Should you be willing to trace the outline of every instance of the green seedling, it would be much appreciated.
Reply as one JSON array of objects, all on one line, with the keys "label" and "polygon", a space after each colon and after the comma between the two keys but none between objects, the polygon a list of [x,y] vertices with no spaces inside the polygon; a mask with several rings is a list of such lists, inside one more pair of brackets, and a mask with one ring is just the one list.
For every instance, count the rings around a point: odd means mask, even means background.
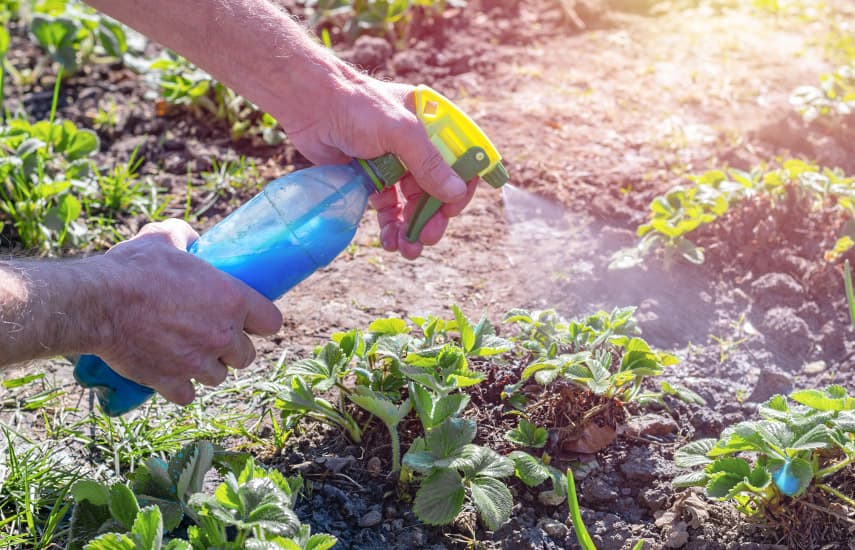
[{"label": "green seedling", "polygon": [[470,499],[486,525],[490,530],[496,530],[509,519],[513,504],[512,495],[501,479],[512,475],[514,471],[513,462],[490,449],[472,444],[476,428],[474,421],[458,418],[450,418],[428,432],[424,438],[416,439],[404,458],[404,465],[422,476],[414,502],[414,512],[424,522],[431,525],[441,525],[451,523],[460,512],[466,499]]},{"label": "green seedling", "polygon": [[790,395],[793,405],[784,396],[775,396],[760,407],[761,420],[741,422],[726,429],[720,439],[704,439],[686,445],[675,453],[675,464],[681,468],[704,467],[679,476],[673,482],[676,487],[703,486],[709,497],[724,500],[732,499],[740,511],[750,516],[769,514],[786,504],[782,497],[801,498],[812,485],[842,499],[848,505],[855,506],[855,502],[824,483],[824,479],[855,461],[855,401],[841,386],[831,386],[824,390],[801,390]]},{"label": "green seedling", "polygon": [[314,28],[320,28],[329,34],[328,28],[333,27],[340,29],[342,35],[351,42],[363,34],[386,35],[394,44],[403,46],[409,34],[411,24],[418,10],[420,15],[437,16],[443,13],[448,6],[460,8],[467,4],[466,0],[357,0],[352,2],[341,0],[318,0],[311,3],[309,22]]},{"label": "green seedling", "polygon": [[[724,216],[737,204],[746,199],[761,196],[777,201],[783,201],[794,195],[796,200],[810,209],[820,209],[830,205],[850,220],[855,214],[855,200],[852,195],[855,178],[846,177],[841,171],[822,168],[802,160],[790,159],[781,162],[778,168],[772,169],[762,166],[749,172],[734,169],[712,170],[697,176],[689,176],[694,186],[679,186],[652,201],[650,221],[638,228],[639,241],[636,246],[617,251],[612,258],[609,269],[625,269],[641,265],[647,256],[657,250],[662,250],[666,267],[670,266],[677,257],[698,265],[704,262],[704,250],[686,237],[702,226],[712,223]],[[841,230],[851,238],[855,233],[855,227],[848,223]]]},{"label": "green seedling", "polygon": [[[122,57],[127,50],[127,37],[123,26],[115,21],[76,1],[38,5],[30,23],[30,32],[35,42],[55,61],[60,64],[66,73],[73,74],[96,54],[100,53],[113,59]],[[45,69],[41,60],[42,66],[34,70],[33,81]]]},{"label": "green seedling", "polygon": [[98,536],[92,540],[85,546],[85,550],[115,550],[119,549],[128,550],[188,550],[193,547],[186,541],[174,539],[163,545],[163,524],[160,509],[155,506],[151,506],[142,509],[138,509],[133,517],[131,527],[127,533],[106,533]]},{"label": "green seedling", "polygon": [[847,122],[852,122],[855,111],[855,64],[840,67],[835,71],[821,76],[821,82],[819,86],[802,86],[794,90],[790,97],[790,103],[799,113],[807,124],[817,121],[828,127],[839,126]]},{"label": "green seedling", "polygon": [[198,117],[211,117],[224,122],[228,125],[233,139],[249,138],[259,140],[268,145],[277,145],[283,141],[285,137],[276,120],[270,114],[259,112],[255,105],[214,79],[209,74],[194,66],[185,59],[171,52],[167,52],[160,58],[150,64],[150,73],[166,102],[187,107]]},{"label": "green seedling", "polygon": [[392,473],[398,472],[401,466],[400,459],[400,445],[397,426],[409,413],[412,407],[409,399],[405,399],[403,403],[395,404],[381,394],[363,386],[356,386],[354,393],[347,395],[350,400],[382,421],[389,431],[392,448]]}]

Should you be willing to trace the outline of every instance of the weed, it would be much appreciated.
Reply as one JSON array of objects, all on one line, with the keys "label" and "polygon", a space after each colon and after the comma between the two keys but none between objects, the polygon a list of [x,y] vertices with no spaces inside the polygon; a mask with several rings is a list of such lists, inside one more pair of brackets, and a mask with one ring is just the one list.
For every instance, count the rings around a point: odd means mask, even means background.
[{"label": "weed", "polygon": [[793,91],[790,98],[790,102],[808,124],[818,121],[828,128],[842,125],[852,120],[852,115],[855,110],[855,64],[840,67],[835,71],[821,76],[821,82],[819,86],[802,86]]}]

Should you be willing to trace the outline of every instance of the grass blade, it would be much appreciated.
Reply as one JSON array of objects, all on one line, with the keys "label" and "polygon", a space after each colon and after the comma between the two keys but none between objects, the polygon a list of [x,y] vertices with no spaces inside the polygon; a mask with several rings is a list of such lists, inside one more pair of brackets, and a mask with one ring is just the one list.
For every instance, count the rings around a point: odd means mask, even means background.
[{"label": "grass blade", "polygon": [[847,259],[844,264],[844,281],[846,294],[853,330],[855,330],[855,291],[853,291],[853,285],[850,265]]},{"label": "grass blade", "polygon": [[585,550],[597,550],[583,522],[580,511],[576,492],[574,476],[573,477],[572,469],[568,468],[566,473],[568,494],[568,501],[571,517],[578,543]]}]

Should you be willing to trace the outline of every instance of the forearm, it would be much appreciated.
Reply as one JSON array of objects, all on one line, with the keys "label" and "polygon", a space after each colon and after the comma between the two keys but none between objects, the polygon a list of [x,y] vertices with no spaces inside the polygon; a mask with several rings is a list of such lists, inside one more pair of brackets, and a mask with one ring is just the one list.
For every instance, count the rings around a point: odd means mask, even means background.
[{"label": "forearm", "polygon": [[82,260],[52,261],[38,260],[0,261],[0,367],[41,357],[98,350],[107,331],[103,303],[108,294],[96,258]]},{"label": "forearm", "polygon": [[356,84],[364,77],[336,58],[334,54],[316,42],[282,9],[269,0],[88,0],[91,5],[179,53],[278,119],[286,132],[299,132],[315,124],[320,114],[319,106],[324,105],[340,91]]}]

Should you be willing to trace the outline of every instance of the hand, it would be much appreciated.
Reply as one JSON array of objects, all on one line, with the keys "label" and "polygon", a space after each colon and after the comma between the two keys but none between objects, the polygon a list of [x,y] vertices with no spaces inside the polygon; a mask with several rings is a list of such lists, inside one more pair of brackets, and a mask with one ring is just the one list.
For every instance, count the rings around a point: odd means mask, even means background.
[{"label": "hand", "polygon": [[[388,251],[398,251],[409,260],[418,257],[424,245],[433,245],[441,239],[450,218],[459,214],[470,201],[477,187],[477,178],[465,184],[444,160],[432,144],[415,112],[413,86],[382,82],[372,78],[351,75],[361,80],[348,88],[342,88],[326,98],[327,105],[319,104],[312,114],[313,120],[301,122],[302,129],[289,131],[289,138],[308,159],[317,164],[343,163],[352,158],[370,159],[391,152],[400,158],[410,171],[398,185],[373,196],[371,202],[378,212],[381,245]],[[411,243],[406,240],[406,230],[421,196],[425,192],[446,203],[423,229],[419,242]]]},{"label": "hand", "polygon": [[145,225],[135,237],[117,245],[100,258],[106,281],[105,293],[112,301],[107,305],[111,323],[110,337],[98,354],[119,374],[154,389],[170,401],[183,405],[190,403],[196,397],[192,380],[211,386],[219,385],[227,377],[227,365],[241,370],[251,364],[255,357],[255,349],[247,334],[273,335],[281,328],[282,317],[276,306],[248,286],[186,252],[187,247],[199,237],[189,225],[178,219]]}]

